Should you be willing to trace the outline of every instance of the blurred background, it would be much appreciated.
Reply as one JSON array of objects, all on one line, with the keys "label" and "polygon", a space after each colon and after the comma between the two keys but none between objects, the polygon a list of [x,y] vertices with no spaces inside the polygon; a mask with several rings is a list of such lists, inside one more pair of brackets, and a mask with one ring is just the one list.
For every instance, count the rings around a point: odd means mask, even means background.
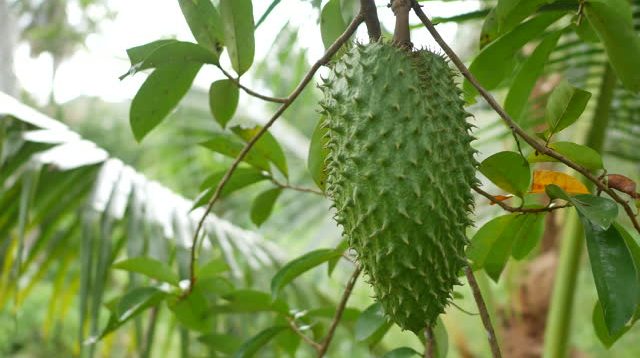
[{"label": "blurred background", "polygon": [[[232,161],[196,145],[221,129],[210,115],[207,90],[211,82],[225,77],[216,69],[205,67],[197,76],[193,87],[170,116],[141,143],[135,141],[128,122],[129,103],[147,75],[139,74],[121,81],[117,78],[130,68],[125,49],[163,38],[194,41],[176,0],[0,0],[0,91],[66,125],[64,132],[75,132],[122,162],[117,165],[135,170],[149,186],[161,186],[167,202],[152,201],[156,192],[135,199],[132,193],[121,214],[107,220],[94,202],[101,200],[93,184],[105,182],[105,168],[96,163],[73,169],[73,179],[58,177],[39,166],[39,183],[29,185],[30,167],[15,175],[3,166],[0,235],[0,251],[3,255],[0,276],[0,357],[68,357],[78,355],[78,332],[87,319],[100,327],[107,322],[102,308],[90,309],[92,318],[82,317],[80,306],[93,299],[82,296],[83,255],[79,254],[85,227],[79,223],[94,220],[95,227],[113,243],[108,252],[115,255],[119,244],[127,253],[142,252],[160,258],[171,258],[183,269],[188,232],[181,246],[175,217],[162,219],[161,211],[180,206],[199,195],[201,182],[212,173],[226,168]],[[257,228],[248,216],[253,198],[265,188],[261,183],[227,197],[214,207],[214,214],[226,224],[232,249],[219,251],[210,248],[206,257],[223,256],[236,271],[232,276],[235,285],[268,291],[268,282],[279,265],[310,250],[339,245],[341,233],[333,221],[328,201],[318,196],[284,191],[269,221]],[[537,258],[509,264],[499,285],[478,273],[508,357],[539,357],[557,256],[557,238],[562,234],[563,213],[550,214]],[[244,85],[264,94],[285,97],[324,50],[319,27],[322,0],[281,0],[256,32],[256,63],[242,79]],[[187,337],[176,321],[160,310],[152,319],[157,326],[151,349],[140,342],[149,342],[147,320],[135,320],[103,341],[98,356],[211,357],[206,338]],[[306,168],[310,139],[319,117],[316,111],[321,92],[311,85],[273,128],[272,133],[281,143],[288,159],[291,182],[310,187],[314,184]],[[590,320],[596,296],[590,271],[582,265],[571,340],[575,357],[640,357],[640,328],[636,327],[607,351],[598,340]],[[450,306],[443,319],[448,333],[449,357],[487,357],[489,351],[474,301],[466,286],[457,287],[457,306]],[[300,307],[331,305],[338,300],[353,266],[341,261],[329,279],[323,267],[304,274],[292,290]],[[355,342],[352,319],[348,323],[339,329],[331,356],[380,357],[384,351],[403,345],[422,347],[417,337],[394,327],[381,341]],[[474,114],[479,160],[496,151],[514,148],[512,137],[481,102],[468,109]],[[637,133],[637,114],[631,114],[610,135],[608,165],[636,177],[639,173],[633,141],[626,142],[620,132]],[[460,21],[444,21],[437,28],[465,61],[477,52],[482,17]],[[495,1],[425,1],[428,15],[447,19],[462,14],[482,12]],[[277,107],[241,93],[239,106],[232,124],[262,124]],[[254,334],[267,319],[259,315],[248,321],[240,315],[226,323],[239,338]],[[585,52],[589,49],[566,46],[556,54],[556,70],[576,70],[570,76],[581,78],[580,61],[566,54],[571,51]],[[2,118],[7,148],[12,134],[42,128],[16,115]],[[102,289],[105,301],[118,294],[133,280],[125,275],[101,273],[109,279]],[[10,253],[20,249],[11,238],[25,234],[27,252],[15,282]],[[360,281],[348,306],[362,310],[371,304],[372,291]],[[500,211],[478,198],[477,228]],[[386,33],[393,29],[394,18],[385,1],[377,1],[380,18]],[[415,28],[412,39],[417,47],[437,48],[424,29]],[[32,188],[35,214],[24,219],[21,193]],[[253,0],[254,18],[259,19],[273,3],[269,0]],[[266,352],[263,356],[286,356],[286,342]],[[342,1],[345,19],[357,6],[355,1]],[[72,161],[77,152],[67,151],[56,163]],[[5,158],[28,149],[21,141]],[[110,182],[112,194],[117,193],[122,175]],[[7,113],[9,100],[0,101],[0,113]],[[357,34],[358,41],[367,41],[364,27]],[[31,154],[49,148],[51,144],[29,149]],[[540,92],[549,91],[550,82],[540,84]],[[222,67],[231,68],[226,56],[222,56]],[[586,129],[580,128],[571,135],[581,137]],[[311,352],[302,349],[297,356],[310,356]],[[65,186],[58,192],[50,192],[54,186]],[[330,321],[318,319],[317,328]],[[71,204],[73,197],[86,198]]]}]

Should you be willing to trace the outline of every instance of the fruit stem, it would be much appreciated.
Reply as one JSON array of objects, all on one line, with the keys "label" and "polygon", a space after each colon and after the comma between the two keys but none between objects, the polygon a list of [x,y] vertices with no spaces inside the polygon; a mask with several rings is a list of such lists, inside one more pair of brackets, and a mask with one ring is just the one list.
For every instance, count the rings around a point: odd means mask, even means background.
[{"label": "fruit stem", "polygon": [[392,0],[391,8],[396,18],[395,28],[394,33],[393,39],[393,43],[400,47],[411,48],[413,46],[411,42],[410,36],[409,19],[409,13],[411,9],[411,0]]}]

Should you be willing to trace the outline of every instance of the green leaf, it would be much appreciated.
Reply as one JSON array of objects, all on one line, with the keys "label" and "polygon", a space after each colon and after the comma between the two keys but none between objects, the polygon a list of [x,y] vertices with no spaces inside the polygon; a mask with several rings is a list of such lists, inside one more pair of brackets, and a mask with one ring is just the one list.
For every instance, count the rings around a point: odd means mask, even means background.
[{"label": "green leaf", "polygon": [[497,34],[500,35],[506,33],[512,29],[525,19],[531,15],[542,5],[554,2],[556,0],[499,0],[495,9],[497,24],[498,25]]},{"label": "green leaf", "polygon": [[232,282],[225,278],[220,276],[213,276],[198,276],[197,284],[200,290],[204,296],[208,299],[214,299],[218,296],[226,295],[234,291],[235,288]]},{"label": "green leaf", "polygon": [[142,313],[147,309],[159,305],[166,297],[166,293],[154,287],[137,287],[128,292],[123,296],[112,303],[112,312],[107,325],[100,334],[101,339],[110,333],[116,330],[128,321]]},{"label": "green leaf", "polygon": [[[285,177],[288,177],[288,168],[285,154],[282,148],[275,138],[267,130],[253,146],[252,150],[271,161]],[[262,130],[263,126],[256,126],[252,128],[247,128],[235,127],[231,128],[232,132],[241,138],[246,142],[250,141]]]},{"label": "green leaf", "polygon": [[531,175],[528,162],[517,153],[508,151],[504,151],[495,154],[484,160],[479,167],[479,171],[500,188],[506,191],[522,197],[529,187],[531,180]]},{"label": "green leaf", "polygon": [[634,321],[640,318],[640,244],[637,239],[633,236],[621,225],[615,222],[613,224],[616,228],[623,238],[630,252],[636,269],[637,275],[639,282],[638,286],[639,290],[637,294],[637,298],[638,306],[635,313],[634,317]]},{"label": "green leaf", "polygon": [[564,79],[560,84],[558,84],[550,95],[546,106],[545,119],[549,127],[546,133],[548,137],[561,131],[575,122],[583,112],[591,96],[591,93],[572,86]]},{"label": "green leaf", "polygon": [[225,128],[227,123],[231,120],[236,111],[239,99],[239,90],[236,84],[232,80],[226,79],[213,82],[210,87],[209,92],[209,104],[210,110],[215,120],[219,123],[222,128]]},{"label": "green leaf", "polygon": [[202,332],[207,332],[211,330],[213,322],[213,315],[210,314],[209,303],[205,295],[202,291],[197,282],[196,284],[189,294],[183,297],[175,296],[168,301],[168,306],[171,311],[173,311],[175,317],[181,324],[190,329]]},{"label": "green leaf", "polygon": [[633,26],[631,9],[628,1],[624,0],[590,0],[585,2],[584,7],[584,12],[589,22],[598,35],[604,45],[608,57],[612,67],[623,84],[626,89],[636,92],[640,90],[640,71],[637,70],[640,59],[640,39],[636,33]]},{"label": "green leaf", "polygon": [[[328,261],[327,269],[328,267],[327,273],[329,277],[331,276],[340,259],[343,256],[339,256],[334,258],[333,258]],[[341,254],[345,254],[349,247],[348,239],[344,239],[336,246],[335,250],[341,253]]]},{"label": "green leaf", "polygon": [[264,346],[268,343],[275,337],[290,327],[282,325],[284,326],[276,326],[268,328],[262,331],[248,340],[243,343],[233,357],[240,358],[245,358],[252,357]]},{"label": "green leaf", "polygon": [[262,225],[268,218],[271,214],[274,205],[279,196],[282,192],[282,188],[274,188],[265,191],[258,195],[254,201],[252,205],[251,212],[251,219],[254,224],[258,226]]},{"label": "green leaf", "polygon": [[329,48],[342,33],[346,30],[347,26],[342,16],[340,0],[330,0],[322,9],[320,20],[320,26],[322,38],[325,49]]},{"label": "green leaf", "polygon": [[618,207],[616,203],[609,199],[588,194],[580,194],[571,197],[571,203],[576,206],[576,208],[581,215],[597,226],[604,230],[608,229],[618,215]]},{"label": "green leaf", "polygon": [[378,302],[370,306],[361,313],[356,322],[355,329],[355,334],[356,340],[360,342],[365,341],[371,338],[380,330],[387,326],[387,322],[382,305]]},{"label": "green leaf", "polygon": [[277,297],[283,287],[302,274],[319,265],[333,258],[340,257],[342,253],[334,249],[321,249],[319,250],[311,251],[289,262],[276,273],[271,282],[271,287],[272,297]]},{"label": "green leaf", "polygon": [[[200,144],[206,148],[234,159],[237,157],[244,147],[244,144],[229,135],[220,133],[215,133],[210,135],[210,140]],[[266,171],[270,171],[269,163],[269,159],[263,152],[251,149],[244,158],[243,161],[258,169]]]},{"label": "green leaf", "polygon": [[130,125],[137,141],[140,141],[168,115],[176,106],[189,89],[196,75],[201,68],[201,64],[193,63],[188,64],[172,65],[163,66],[157,69],[147,78],[135,96],[131,104],[130,111]]},{"label": "green leaf", "polygon": [[408,347],[401,347],[392,350],[386,353],[381,357],[386,358],[409,358],[417,356],[421,356],[421,354],[413,349]]},{"label": "green leaf", "polygon": [[136,257],[120,261],[112,265],[112,268],[125,270],[127,271],[141,274],[156,280],[169,283],[177,287],[179,283],[179,276],[173,271],[169,265],[164,262],[148,257]]},{"label": "green leaf", "polygon": [[444,323],[440,317],[438,317],[435,325],[433,328],[434,335],[436,343],[435,357],[440,358],[446,358],[448,354],[448,349],[449,343],[448,334]]},{"label": "green leaf", "polygon": [[329,151],[327,147],[328,139],[328,129],[323,126],[324,120],[323,116],[318,122],[313,132],[309,149],[308,160],[308,169],[316,185],[323,191],[325,187],[326,183],[327,174],[325,170],[325,161]]},{"label": "green leaf", "polygon": [[504,215],[495,218],[485,224],[476,232],[467,248],[466,253],[468,259],[472,262],[472,266],[474,270],[480,269],[484,268],[487,259],[492,252],[494,246],[496,241],[500,240],[504,232],[510,223],[514,220],[515,216],[513,215]]},{"label": "green leaf", "polygon": [[[236,191],[256,183],[260,181],[267,180],[269,177],[262,173],[262,172],[252,168],[246,168],[242,167],[236,169],[223,189],[221,194],[221,198],[227,196]],[[226,170],[224,170],[213,174],[207,178],[205,180],[201,185],[201,190],[204,190],[194,201],[193,209],[206,204],[213,194],[221,179],[225,176]]]},{"label": "green leaf", "polygon": [[223,24],[225,43],[232,66],[237,73],[241,75],[247,71],[251,66],[253,62],[255,49],[254,26],[253,9],[251,0],[220,0],[220,9]]},{"label": "green leaf", "polygon": [[133,66],[144,61],[149,55],[159,48],[168,44],[174,43],[179,41],[172,39],[167,39],[163,40],[157,40],[143,45],[130,48],[126,50],[128,57],[130,61],[130,65]]},{"label": "green leaf", "polygon": [[208,334],[198,337],[198,341],[206,345],[211,351],[218,352],[226,354],[232,354],[237,351],[243,342],[240,338],[234,335],[226,334],[217,334]]},{"label": "green leaf", "polygon": [[214,312],[221,313],[246,313],[268,311],[284,314],[288,314],[288,307],[287,303],[279,299],[273,300],[271,295],[267,293],[259,291],[246,289],[240,289],[223,296],[223,298],[229,303],[214,307]]},{"label": "green leaf", "polygon": [[626,325],[621,331],[614,335],[611,335],[605,321],[604,315],[600,301],[597,301],[593,309],[592,320],[594,328],[596,335],[603,345],[608,349],[612,347],[614,343],[626,333],[631,327]]},{"label": "green leaf", "polygon": [[511,225],[518,227],[514,242],[512,248],[511,254],[514,259],[520,260],[526,257],[538,244],[544,232],[544,223],[545,213],[531,213],[517,216]]},{"label": "green leaf", "polygon": [[143,60],[132,65],[128,73],[120,78],[121,79],[127,75],[132,75],[138,72],[148,69],[171,65],[208,64],[218,64],[218,55],[195,43],[178,41],[168,41],[163,45],[155,48],[149,54],[145,56]]},{"label": "green leaf", "polygon": [[[561,12],[549,12],[535,17],[522,24],[484,48],[473,61],[469,68],[479,82],[485,89],[490,90],[495,88],[506,78],[512,73],[515,65],[515,55],[526,43],[538,36],[550,25],[565,14]],[[466,79],[463,84],[463,88],[467,102],[471,102],[477,94],[477,90]],[[498,62],[501,66],[495,66]]]},{"label": "green leaf", "polygon": [[224,41],[224,34],[221,22],[220,15],[217,10],[209,0],[178,0],[183,15],[194,37],[198,43],[211,51],[214,51],[218,56],[222,52]]},{"label": "green leaf", "polygon": [[198,271],[197,278],[213,277],[217,275],[228,271],[229,267],[227,263],[222,258],[218,258],[209,261],[200,267],[199,266]]},{"label": "green leaf", "polygon": [[522,122],[522,115],[525,109],[532,91],[538,79],[543,71],[550,54],[555,47],[562,32],[556,31],[546,36],[526,60],[516,75],[507,95],[504,103],[505,109],[518,124]]},{"label": "green leaf", "polygon": [[[335,317],[336,310],[336,306],[331,306],[327,307],[323,307],[319,308],[311,309],[306,312],[306,317],[315,317],[322,318],[331,319]],[[343,312],[342,321],[347,322],[354,321],[361,315],[361,311],[355,308],[346,307]]]},{"label": "green leaf", "polygon": [[599,300],[602,306],[605,324],[609,333],[614,336],[622,332],[627,324],[633,318],[638,302],[639,282],[631,254],[622,236],[613,224],[607,229],[603,229],[581,215],[587,241],[587,247],[593,275]]},{"label": "green leaf", "polygon": [[[591,170],[598,170],[603,168],[603,162],[599,153],[589,147],[571,142],[557,142],[549,144],[549,149],[550,148],[561,154],[577,164]],[[557,162],[558,160],[552,157],[536,152],[532,152],[527,159],[530,163],[541,162]]]}]

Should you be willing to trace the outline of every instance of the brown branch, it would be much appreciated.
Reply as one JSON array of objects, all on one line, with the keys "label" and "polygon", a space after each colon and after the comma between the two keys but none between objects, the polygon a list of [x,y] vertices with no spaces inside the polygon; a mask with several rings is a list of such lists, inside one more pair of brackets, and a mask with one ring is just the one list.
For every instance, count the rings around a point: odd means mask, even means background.
[{"label": "brown branch", "polygon": [[436,356],[436,342],[434,333],[432,327],[428,326],[427,326],[424,333],[425,337],[425,345],[424,358],[435,358]]},{"label": "brown branch", "polygon": [[364,20],[367,28],[370,41],[378,41],[381,36],[381,28],[377,12],[377,8],[374,0],[360,0],[361,12],[364,16]]},{"label": "brown branch", "polygon": [[290,328],[304,341],[308,344],[318,352],[321,348],[321,345],[312,339],[302,332],[298,326],[296,324],[293,319],[289,318],[287,318]]},{"label": "brown branch", "polygon": [[482,321],[487,333],[488,339],[491,349],[494,358],[501,358],[501,354],[494,330],[486,305],[479,287],[471,268],[468,264],[465,268],[465,273],[468,281],[473,293]]},{"label": "brown branch", "polygon": [[310,193],[322,196],[326,195],[321,191],[310,188],[299,187],[297,186],[291,185],[287,183],[283,183],[278,181],[274,178],[271,178],[271,182],[275,185],[283,189],[288,189],[296,191]]},{"label": "brown branch", "polygon": [[251,140],[249,140],[233,162],[223,177],[218,184],[197,226],[193,236],[190,261],[190,287],[186,294],[188,294],[195,284],[195,265],[197,254],[197,238],[204,224],[205,219],[212,209],[214,204],[218,200],[223,189],[238,166],[255,144],[268,130],[275,122],[298,97],[311,81],[318,70],[321,66],[326,65],[333,56],[350,38],[354,34],[358,27],[364,20],[363,16],[360,12],[353,20],[342,35],[328,48],[323,56],[317,61],[313,65],[298,85],[287,98],[286,102],[282,104],[269,120]]},{"label": "brown branch", "polygon": [[346,307],[347,302],[351,294],[357,280],[362,270],[361,266],[356,266],[356,267],[348,282],[340,302],[338,306],[334,317],[327,334],[322,343],[321,348],[318,352],[317,357],[322,358],[326,353],[333,338],[336,329],[341,319],[343,314]]},{"label": "brown branch", "polygon": [[563,205],[552,206],[548,206],[541,208],[531,208],[513,207],[495,198],[495,197],[474,185],[473,190],[488,199],[495,204],[499,205],[503,210],[514,213],[531,213],[550,212],[559,209],[570,207],[571,205],[567,204]]},{"label": "brown branch", "polygon": [[497,102],[493,96],[481,85],[456,54],[441,37],[416,0],[411,0],[413,9],[434,39],[439,45],[462,74],[476,89],[486,101],[494,110],[506,123],[508,127],[538,152],[556,159],[583,175],[587,179],[595,184],[599,190],[605,192],[614,200],[621,205],[629,217],[636,230],[640,233],[640,224],[628,203],[615,192],[608,187],[588,170],[582,166],[570,160],[561,154],[548,147],[529,134],[516,123]]},{"label": "brown branch", "polygon": [[221,72],[238,87],[250,95],[263,100],[276,103],[286,103],[289,98],[282,98],[274,97],[263,95],[252,90],[245,86],[240,83],[238,78],[235,78],[229,73],[225,70],[219,65],[216,65]]}]

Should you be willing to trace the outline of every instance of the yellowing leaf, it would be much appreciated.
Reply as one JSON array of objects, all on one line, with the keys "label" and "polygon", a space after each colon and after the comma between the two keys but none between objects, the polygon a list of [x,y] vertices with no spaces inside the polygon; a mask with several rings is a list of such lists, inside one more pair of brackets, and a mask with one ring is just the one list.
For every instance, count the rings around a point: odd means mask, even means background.
[{"label": "yellowing leaf", "polygon": [[586,194],[590,193],[584,184],[574,177],[564,173],[560,172],[545,170],[536,170],[534,173],[533,183],[530,193],[544,193],[546,185],[554,184],[561,188],[566,192],[572,194]]}]

